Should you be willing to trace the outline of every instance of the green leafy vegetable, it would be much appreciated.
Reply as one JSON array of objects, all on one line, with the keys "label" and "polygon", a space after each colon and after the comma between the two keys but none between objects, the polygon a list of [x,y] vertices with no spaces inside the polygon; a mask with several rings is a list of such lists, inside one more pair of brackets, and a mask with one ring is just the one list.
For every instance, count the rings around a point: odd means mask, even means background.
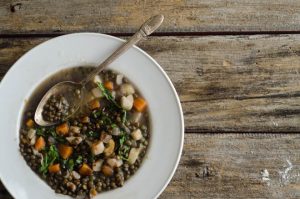
[{"label": "green leafy vegetable", "polygon": [[110,125],[112,126],[110,127],[114,128],[119,127],[114,123]]},{"label": "green leafy vegetable", "polygon": [[36,129],[36,135],[45,137],[45,132],[43,128],[39,127]]},{"label": "green leafy vegetable", "polygon": [[127,134],[123,132],[121,136],[120,135],[119,144],[118,155],[121,159],[126,160],[127,160],[129,153],[130,147],[126,145],[124,145],[124,144],[128,138],[128,135]]},{"label": "green leafy vegetable", "polygon": [[61,159],[60,160],[60,164],[62,168],[66,169],[67,161],[69,160]]},{"label": "green leafy vegetable", "polygon": [[123,146],[119,148],[119,150],[118,154],[119,158],[123,159],[124,160],[128,160],[129,150],[130,152],[130,147],[126,145],[123,145]]},{"label": "green leafy vegetable", "polygon": [[100,111],[96,111],[92,112],[93,116],[95,119],[101,116],[102,114],[102,112]]},{"label": "green leafy vegetable", "polygon": [[100,89],[107,100],[117,107],[118,108],[122,109],[121,108],[120,105],[116,102],[111,93],[109,90],[107,90],[101,82],[98,82],[97,84]]},{"label": "green leafy vegetable", "polygon": [[48,171],[48,167],[54,163],[55,161],[59,159],[59,155],[57,149],[54,145],[50,145],[50,147],[44,151],[46,152],[41,163],[41,165],[39,169],[39,170],[43,175],[47,173]]},{"label": "green leafy vegetable", "polygon": [[73,159],[65,160],[64,159],[60,159],[60,164],[62,168],[67,169],[70,171],[73,171],[75,164]]},{"label": "green leafy vegetable", "polygon": [[127,135],[125,133],[121,133],[123,134],[120,136],[119,143],[121,147],[123,144],[124,144],[127,139]]},{"label": "green leafy vegetable", "polygon": [[80,155],[79,155],[76,160],[75,162],[78,166],[79,165],[82,163],[83,159],[84,158]]},{"label": "green leafy vegetable", "polygon": [[102,114],[101,119],[105,125],[110,125],[112,122],[111,118],[105,115],[103,115]]},{"label": "green leafy vegetable", "polygon": [[75,160],[71,159],[68,161],[66,166],[69,171],[73,171],[74,167],[74,161]]},{"label": "green leafy vegetable", "polygon": [[96,138],[100,136],[99,133],[92,131],[90,131],[86,133],[87,136],[92,138]]}]

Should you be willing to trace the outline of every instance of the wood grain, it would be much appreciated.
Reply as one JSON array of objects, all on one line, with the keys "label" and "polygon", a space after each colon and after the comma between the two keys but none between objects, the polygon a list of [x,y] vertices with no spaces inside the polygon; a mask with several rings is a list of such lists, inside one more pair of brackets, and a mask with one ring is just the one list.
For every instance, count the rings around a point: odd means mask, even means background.
[{"label": "wood grain", "polygon": [[153,1],[141,0],[129,0],[125,1],[119,0],[91,0],[87,1],[77,0],[68,1],[54,0],[2,0],[0,3],[0,34],[57,34],[70,32],[89,31],[108,33],[131,33],[135,31],[145,19],[155,14],[160,13],[164,14],[166,18],[164,25],[159,31],[164,32],[228,32],[251,31],[300,31],[300,26],[299,22],[300,16],[300,2],[296,0],[279,0],[275,1],[263,0],[239,0],[241,1],[229,0],[225,1],[219,0],[157,0]]},{"label": "wood grain", "polygon": [[[180,165],[172,181],[160,197],[162,199],[219,198],[300,198],[300,179],[299,174],[300,164],[300,144],[299,135],[239,134],[209,134],[205,135],[201,134],[186,134],[185,145]],[[265,169],[269,172],[269,181],[262,179],[261,171]],[[287,171],[288,165],[287,161],[292,162],[292,167]],[[283,180],[284,175],[279,172],[286,172],[285,178],[289,180]]]},{"label": "wood grain", "polygon": [[[153,37],[139,45],[156,59],[166,71],[175,85],[180,97],[184,111],[186,128],[187,132],[296,132],[300,130],[300,80],[299,76],[300,64],[300,35],[262,35],[258,36],[224,36],[202,37]],[[32,38],[28,39],[16,38],[14,39],[0,39],[0,76],[3,76],[16,59],[34,46],[49,38]]]},{"label": "wood grain", "polygon": [[[186,134],[185,139],[185,143],[182,158],[179,166],[170,184],[160,197],[160,199],[176,199],[225,198],[284,198],[295,199],[300,197],[300,179],[299,175],[300,169],[300,134]],[[261,172],[266,169],[269,174],[268,180],[263,180]],[[292,167],[288,170],[289,167],[287,161],[291,161]],[[0,189],[0,196],[6,194]],[[8,199],[8,197],[1,197],[1,199]]]}]

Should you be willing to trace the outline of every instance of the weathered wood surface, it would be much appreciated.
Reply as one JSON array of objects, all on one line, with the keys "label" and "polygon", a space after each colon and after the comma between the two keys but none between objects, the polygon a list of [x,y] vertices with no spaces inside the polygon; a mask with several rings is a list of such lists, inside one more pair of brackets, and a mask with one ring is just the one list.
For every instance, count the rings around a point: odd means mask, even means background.
[{"label": "weathered wood surface", "polygon": [[[202,37],[153,37],[139,45],[156,59],[167,72],[174,84],[180,96],[184,112],[186,128],[188,132],[277,132],[296,132],[300,130],[300,80],[299,76],[300,66],[300,35],[261,35],[259,36],[224,36]],[[3,76],[16,59],[34,46],[49,38],[34,38],[26,39],[18,38],[10,39],[0,39],[0,76]]]},{"label": "weathered wood surface", "polygon": [[[239,134],[186,134],[185,145],[180,165],[172,181],[160,198],[165,199],[216,198],[300,198],[300,179],[299,175],[300,167],[300,135]],[[266,169],[270,176],[263,178],[261,171]],[[288,162],[292,163],[289,166]]]},{"label": "weathered wood surface", "polygon": [[[192,199],[209,198],[281,198],[295,199],[300,197],[300,135],[292,134],[281,135],[277,134],[186,134],[184,148],[182,158],[179,166],[170,184],[160,197],[160,199]],[[270,176],[263,178],[261,171],[266,169]],[[4,188],[0,188],[0,194],[1,199],[8,199],[1,197]],[[291,165],[287,164],[289,160]]]},{"label": "weathered wood surface", "polygon": [[92,31],[108,33],[131,33],[135,31],[145,19],[155,14],[160,13],[164,14],[166,18],[164,25],[159,31],[162,32],[227,32],[250,31],[300,31],[300,25],[299,21],[300,17],[300,2],[297,0],[279,0],[275,1],[265,0],[229,0],[225,1],[221,0],[157,0],[153,1],[141,0],[91,0],[87,1],[77,0],[68,1],[54,0],[2,0],[0,3],[0,34],[22,34],[45,33],[62,33],[78,31]]}]

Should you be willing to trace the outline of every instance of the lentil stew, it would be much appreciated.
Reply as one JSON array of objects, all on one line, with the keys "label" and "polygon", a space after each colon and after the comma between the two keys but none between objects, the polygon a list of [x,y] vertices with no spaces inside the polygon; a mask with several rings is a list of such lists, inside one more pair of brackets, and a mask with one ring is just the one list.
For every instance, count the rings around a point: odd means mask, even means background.
[{"label": "lentil stew", "polygon": [[81,109],[72,117],[65,120],[61,117],[69,111],[69,105],[62,96],[53,96],[43,111],[43,117],[49,120],[57,118],[62,121],[57,125],[46,127],[39,126],[34,122],[33,115],[39,101],[45,92],[55,84],[65,80],[79,81],[94,68],[92,67],[77,67],[60,71],[45,80],[34,92],[28,101],[24,111],[20,133],[20,151],[29,166],[57,193],[68,195],[75,197],[91,198],[99,193],[121,187],[140,167],[146,153],[150,139],[149,118],[149,112],[146,101],[134,85],[123,75],[110,70],[103,71],[87,84],[85,93],[82,93],[83,103]]}]

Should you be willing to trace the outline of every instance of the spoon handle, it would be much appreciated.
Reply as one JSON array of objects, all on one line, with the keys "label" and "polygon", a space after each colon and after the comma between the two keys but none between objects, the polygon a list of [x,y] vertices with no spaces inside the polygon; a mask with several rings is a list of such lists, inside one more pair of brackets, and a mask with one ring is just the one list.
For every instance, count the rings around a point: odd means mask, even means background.
[{"label": "spoon handle", "polygon": [[134,35],[126,42],[122,45],[104,61],[89,75],[84,79],[81,82],[82,85],[84,85],[92,79],[96,75],[100,72],[107,66],[120,56],[130,48],[137,43],[142,39],[145,38],[156,30],[162,23],[164,19],[164,15],[157,15],[148,19]]}]

